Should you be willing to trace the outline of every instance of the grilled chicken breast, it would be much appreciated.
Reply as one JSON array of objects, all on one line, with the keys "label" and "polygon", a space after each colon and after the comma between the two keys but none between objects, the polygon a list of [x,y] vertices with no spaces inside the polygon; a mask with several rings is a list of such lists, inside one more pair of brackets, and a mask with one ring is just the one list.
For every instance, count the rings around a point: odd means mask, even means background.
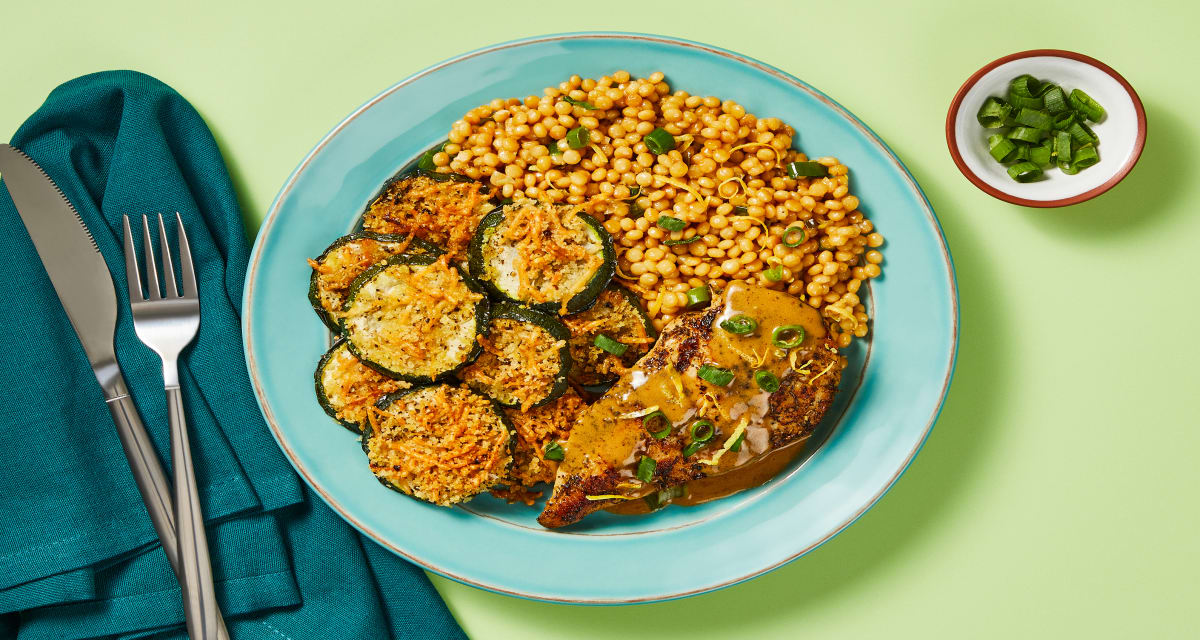
[{"label": "grilled chicken breast", "polygon": [[735,282],[706,310],[684,314],[665,328],[657,344],[599,400],[586,409],[572,430],[551,495],[538,521],[550,529],[575,523],[588,514],[626,500],[637,498],[703,477],[724,473],[755,461],[770,452],[810,435],[834,400],[845,362],[828,338],[819,313],[791,295]]}]

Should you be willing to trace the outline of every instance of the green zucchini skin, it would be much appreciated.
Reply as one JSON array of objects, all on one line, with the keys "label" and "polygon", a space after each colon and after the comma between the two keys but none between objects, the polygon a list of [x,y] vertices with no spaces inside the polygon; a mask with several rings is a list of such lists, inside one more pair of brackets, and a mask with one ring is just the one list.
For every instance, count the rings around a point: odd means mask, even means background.
[{"label": "green zucchini skin", "polygon": [[[569,386],[568,375],[572,365],[569,346],[570,333],[566,326],[555,316],[535,310],[527,306],[505,301],[492,304],[490,320],[501,319],[508,319],[535,325],[547,331],[554,339],[562,341],[563,345],[559,350],[559,369],[550,392],[546,397],[531,406],[531,408],[541,407],[554,401],[564,394]],[[492,397],[493,402],[503,407],[518,407],[520,402],[506,403]],[[473,388],[476,392],[486,394],[481,390]]]},{"label": "green zucchini skin", "polygon": [[[391,234],[381,234],[365,231],[360,231],[340,237],[328,246],[314,261],[322,264],[330,253],[348,243],[364,239],[369,239],[381,242],[402,242],[407,239],[407,235]],[[339,322],[329,314],[321,304],[319,295],[320,291],[317,272],[314,268],[310,278],[308,298],[313,309],[325,325],[334,333],[340,332]],[[414,237],[408,249],[416,248],[410,253],[419,253],[436,256],[444,252],[433,243]]]},{"label": "green zucchini skin", "polygon": [[360,425],[337,417],[336,410],[329,400],[324,388],[323,379],[324,369],[336,354],[338,350],[347,346],[345,340],[340,338],[322,356],[318,362],[314,375],[315,387],[318,403],[327,414],[339,424],[356,433],[360,433]]},{"label": "green zucchini skin", "polygon": [[[481,220],[469,246],[468,267],[470,273],[480,281],[494,297],[525,305],[533,309],[550,313],[557,313],[563,305],[553,301],[537,303],[516,299],[502,290],[484,276],[485,272],[483,249],[487,237],[505,219],[504,206],[496,208]],[[567,315],[588,309],[612,279],[615,273],[616,256],[612,238],[600,223],[593,217],[580,211],[577,215],[596,232],[601,241],[602,249],[601,253],[603,261],[590,282],[577,294],[566,303]]]},{"label": "green zucchini skin", "polygon": [[[365,365],[389,377],[410,382],[416,385],[427,385],[451,377],[455,373],[475,360],[483,349],[476,339],[472,347],[464,361],[449,369],[432,376],[414,375],[392,370],[364,356],[355,344],[345,327],[345,318],[340,318],[339,323],[339,332],[346,337],[349,350]],[[348,288],[346,300],[342,310],[348,310],[352,305],[356,296],[363,286],[380,272],[390,266],[400,264],[415,266],[423,266],[431,264],[439,258],[430,255],[398,254],[385,261],[375,264],[357,277]],[[480,283],[466,273],[458,265],[450,264],[458,273],[461,280],[470,290],[481,295],[480,301],[475,304],[475,336],[487,335],[489,331],[490,313],[490,305],[487,295]]]},{"label": "green zucchini skin", "polygon": [[[502,406],[488,398],[494,411],[510,434],[508,445],[509,463],[501,477],[509,475],[513,461],[513,453],[517,438],[515,429],[505,413]],[[384,395],[377,401],[375,406],[381,410],[387,410],[396,400],[404,395],[433,386],[439,386],[447,383],[438,383],[430,385],[417,386]],[[369,458],[369,440],[374,433],[369,422],[364,422],[360,444],[365,455]],[[421,500],[403,491],[388,481],[372,473],[375,478],[384,486],[403,495],[417,500]],[[464,386],[469,391],[486,398],[488,397]],[[493,487],[486,487],[481,490],[482,494]]]}]

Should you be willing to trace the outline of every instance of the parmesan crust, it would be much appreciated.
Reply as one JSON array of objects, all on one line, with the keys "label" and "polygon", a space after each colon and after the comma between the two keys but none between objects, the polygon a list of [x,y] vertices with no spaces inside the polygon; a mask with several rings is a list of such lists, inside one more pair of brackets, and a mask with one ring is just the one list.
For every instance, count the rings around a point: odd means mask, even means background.
[{"label": "parmesan crust", "polygon": [[[614,285],[602,292],[593,306],[586,311],[563,318],[563,322],[571,332],[569,346],[572,359],[571,378],[583,385],[593,385],[613,380],[624,373],[643,355],[648,352],[654,342],[654,338],[649,336],[639,311],[633,307],[627,297],[615,289]],[[599,333],[628,346],[626,352],[620,357],[598,347],[593,343]]]},{"label": "parmesan crust", "polygon": [[468,500],[502,481],[512,462],[512,433],[491,401],[468,389],[446,385],[435,385],[399,395],[386,409],[372,408],[368,411],[369,432],[363,443],[371,471],[386,484],[410,496],[443,506],[449,506]]},{"label": "parmesan crust", "polygon": [[531,406],[545,399],[553,391],[561,365],[559,350],[565,345],[564,341],[554,339],[547,330],[534,324],[506,318],[492,319],[489,335],[476,337],[484,349],[476,361],[458,373],[460,378],[472,388],[493,398],[505,405],[518,405],[521,411],[528,411]]},{"label": "parmesan crust", "polygon": [[464,261],[471,238],[480,220],[492,206],[480,182],[438,181],[425,176],[413,176],[395,182],[376,200],[371,204],[363,219],[364,228],[378,233],[411,233],[428,240],[444,248],[448,255],[457,262]]},{"label": "parmesan crust", "polygon": [[341,310],[345,300],[346,291],[354,279],[369,267],[394,255],[407,252],[422,253],[419,247],[411,246],[411,235],[404,240],[397,242],[381,241],[370,238],[359,238],[351,240],[331,249],[318,260],[309,259],[308,264],[316,271],[318,301],[328,313],[335,313]]}]

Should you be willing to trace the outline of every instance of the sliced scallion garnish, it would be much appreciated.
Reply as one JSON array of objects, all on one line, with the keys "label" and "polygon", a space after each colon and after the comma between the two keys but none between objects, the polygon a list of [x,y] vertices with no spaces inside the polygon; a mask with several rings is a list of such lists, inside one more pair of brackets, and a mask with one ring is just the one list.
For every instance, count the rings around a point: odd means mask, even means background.
[{"label": "sliced scallion garnish", "polygon": [[1010,161],[1015,158],[1017,151],[1016,145],[1002,134],[992,134],[988,139],[989,149],[990,155],[997,161],[1001,163],[1005,163]]},{"label": "sliced scallion garnish", "polygon": [[780,282],[783,278],[783,267],[777,264],[768,269],[764,272],[764,276],[768,282]]},{"label": "sliced scallion garnish", "polygon": [[1098,122],[1104,118],[1106,114],[1105,109],[1085,92],[1077,88],[1072,90],[1068,97],[1068,101],[1071,107],[1083,115],[1089,120],[1093,122]]},{"label": "sliced scallion garnish", "polygon": [[707,305],[711,300],[711,292],[707,286],[701,286],[688,290],[685,295],[686,299],[686,309],[696,309]]},{"label": "sliced scallion garnish", "polygon": [[645,136],[644,141],[648,150],[655,155],[662,155],[674,149],[676,145],[676,141],[673,135],[661,127],[655,129]]},{"label": "sliced scallion garnish", "polygon": [[607,352],[617,356],[622,356],[628,349],[628,345],[624,344],[609,337],[603,334],[597,334],[594,338],[593,343],[595,346]]},{"label": "sliced scallion garnish", "polygon": [[545,458],[549,460],[562,461],[565,456],[565,452],[562,446],[557,442],[550,442],[545,445],[544,452]]},{"label": "sliced scallion garnish", "polygon": [[642,456],[637,467],[636,476],[642,483],[649,483],[653,478],[657,464],[655,459],[648,456]]},{"label": "sliced scallion garnish", "polygon": [[743,441],[745,437],[745,432],[744,430],[730,446],[729,450],[736,453],[740,451]]},{"label": "sliced scallion garnish", "polygon": [[982,127],[989,128],[999,128],[1005,126],[1005,122],[1010,114],[1011,107],[994,97],[988,97],[977,114],[977,119]]},{"label": "sliced scallion garnish", "polygon": [[582,126],[579,126],[568,131],[566,139],[571,149],[580,149],[588,146],[591,141],[589,130]]},{"label": "sliced scallion garnish", "polygon": [[656,225],[669,231],[680,231],[686,227],[687,223],[681,219],[666,215],[661,215],[658,219]]},{"label": "sliced scallion garnish", "polygon": [[703,443],[711,441],[715,434],[715,426],[712,421],[705,419],[699,419],[692,423],[690,430],[690,435],[692,442]]},{"label": "sliced scallion garnish", "polygon": [[689,244],[701,240],[701,235],[696,235],[689,238],[677,239],[679,240],[671,239],[665,240],[662,244],[666,246],[671,246]]},{"label": "sliced scallion garnish", "polygon": [[792,178],[811,177],[824,177],[828,175],[828,167],[817,162],[809,161],[798,161],[791,162],[786,165],[788,175]]},{"label": "sliced scallion garnish", "polygon": [[706,364],[700,366],[696,376],[717,386],[727,386],[734,378],[734,373],[730,370]]},{"label": "sliced scallion garnish", "polygon": [[743,335],[751,333],[757,328],[758,324],[754,318],[743,314],[739,314],[721,322],[719,326],[724,330],[729,333],[737,335]]},{"label": "sliced scallion garnish", "polygon": [[657,439],[663,439],[671,432],[672,425],[666,415],[661,411],[655,411],[643,417],[643,426],[648,433],[653,437]]},{"label": "sliced scallion garnish", "polygon": [[1008,168],[1008,175],[1018,182],[1029,182],[1035,180],[1043,174],[1042,168],[1030,161],[1026,161],[1015,164]]},{"label": "sliced scallion garnish", "polygon": [[784,349],[789,349],[797,347],[803,342],[806,334],[805,330],[802,326],[796,325],[783,325],[775,328],[772,332],[772,343],[777,347]]},{"label": "sliced scallion garnish", "polygon": [[792,247],[799,247],[806,239],[806,232],[803,227],[795,226],[787,228],[782,235],[782,241],[785,246]]},{"label": "sliced scallion garnish", "polygon": [[768,393],[773,393],[779,389],[780,385],[779,377],[769,371],[764,370],[760,370],[755,373],[755,382],[760,389]]},{"label": "sliced scallion garnish", "polygon": [[585,101],[575,99],[569,96],[564,96],[563,100],[569,104],[588,110],[597,110],[597,107]]}]

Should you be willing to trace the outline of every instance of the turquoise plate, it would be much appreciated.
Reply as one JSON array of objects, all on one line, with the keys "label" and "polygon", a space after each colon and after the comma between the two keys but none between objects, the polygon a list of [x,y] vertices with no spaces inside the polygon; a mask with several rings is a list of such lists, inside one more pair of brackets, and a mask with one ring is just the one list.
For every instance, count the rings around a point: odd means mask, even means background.
[{"label": "turquoise plate", "polygon": [[[886,492],[918,452],[940,409],[952,374],[957,336],[957,299],[951,261],[935,215],[909,172],[879,138],[845,109],[802,81],[758,61],[707,45],[646,34],[588,33],[545,36],[492,46],[440,63],[394,85],[355,111],[321,140],[285,183],[259,232],[250,263],[244,303],[244,335],[249,369],[265,419],[296,470],[333,509],[366,535],[409,560],[451,579],[497,592],[543,600],[594,604],[660,601],[705,592],[752,578],[805,554],[850,524]],[[643,517],[600,514],[567,531],[547,531],[535,524],[536,511],[483,496],[460,508],[439,508],[398,495],[374,481],[355,437],[326,417],[314,398],[311,373],[330,339],[305,299],[310,270],[304,261],[354,226],[361,211],[388,178],[442,138],[459,115],[494,98],[534,94],[575,74],[594,78],[621,68],[640,76],[663,70],[674,89],[734,99],[761,117],[777,116],[797,128],[797,146],[812,156],[836,155],[851,169],[853,191],[887,240],[884,275],[869,287],[874,320],[872,339],[851,349],[841,394],[806,455],[763,487],[697,507],[673,507]]]}]

